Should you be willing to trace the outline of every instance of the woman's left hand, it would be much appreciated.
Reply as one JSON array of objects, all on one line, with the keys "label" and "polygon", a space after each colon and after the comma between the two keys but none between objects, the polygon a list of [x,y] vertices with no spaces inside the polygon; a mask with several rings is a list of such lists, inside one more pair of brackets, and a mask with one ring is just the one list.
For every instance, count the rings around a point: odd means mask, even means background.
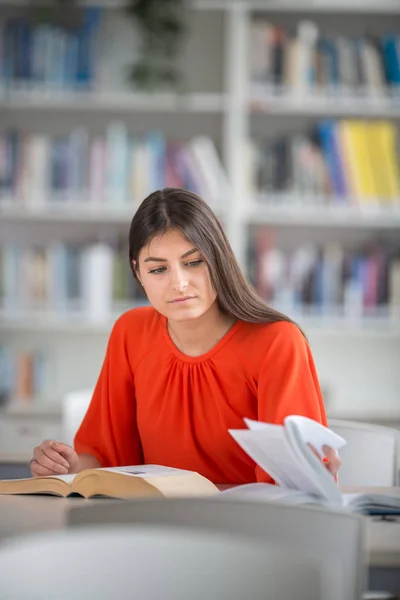
[{"label": "woman's left hand", "polygon": [[342,463],[336,451],[328,446],[323,446],[324,457],[321,457],[314,447],[310,443],[309,445],[316,456],[322,461],[324,465],[331,474],[336,477]]}]

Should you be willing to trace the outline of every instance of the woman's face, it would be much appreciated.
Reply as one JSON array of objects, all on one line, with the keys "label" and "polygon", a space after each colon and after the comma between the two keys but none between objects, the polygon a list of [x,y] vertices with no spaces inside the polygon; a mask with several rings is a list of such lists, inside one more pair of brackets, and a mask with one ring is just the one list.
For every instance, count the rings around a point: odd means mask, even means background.
[{"label": "woman's face", "polygon": [[214,303],[216,299],[216,294],[212,286],[208,267],[198,249],[177,230],[171,229],[162,235],[152,239],[150,243],[141,250],[138,258],[137,273],[150,302],[155,309],[170,320],[181,321],[196,319],[205,313]]}]

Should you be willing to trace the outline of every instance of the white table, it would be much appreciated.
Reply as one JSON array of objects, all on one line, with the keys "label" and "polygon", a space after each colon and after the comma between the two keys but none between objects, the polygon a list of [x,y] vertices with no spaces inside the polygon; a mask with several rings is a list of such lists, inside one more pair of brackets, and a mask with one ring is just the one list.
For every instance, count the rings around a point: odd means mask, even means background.
[{"label": "white table", "polygon": [[[66,527],[67,515],[68,511],[73,507],[107,501],[103,499],[96,499],[88,500],[76,497],[70,498],[59,498],[48,496],[0,496],[0,543],[7,538],[41,531],[58,530]],[[400,518],[389,520],[367,517],[367,554],[370,577],[370,588],[391,590],[400,596]]]},{"label": "white table", "polygon": [[[67,511],[72,507],[83,503],[87,504],[108,501],[103,499],[96,499],[88,500],[76,497],[70,498],[59,498],[47,496],[5,496],[0,496],[0,540],[17,535],[24,535],[30,532],[49,530],[56,530],[65,527]],[[367,543],[368,561],[370,566],[400,568],[400,517],[391,521],[367,517]]]}]

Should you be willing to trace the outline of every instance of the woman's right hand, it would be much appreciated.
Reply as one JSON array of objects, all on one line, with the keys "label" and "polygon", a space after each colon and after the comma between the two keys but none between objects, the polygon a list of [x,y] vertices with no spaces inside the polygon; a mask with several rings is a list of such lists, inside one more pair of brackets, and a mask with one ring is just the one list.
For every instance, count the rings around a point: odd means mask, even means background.
[{"label": "woman's right hand", "polygon": [[40,445],[34,448],[33,456],[29,464],[31,471],[33,477],[52,475],[61,475],[75,473],[79,472],[80,468],[80,459],[74,448],[64,443],[51,440],[44,440]]}]

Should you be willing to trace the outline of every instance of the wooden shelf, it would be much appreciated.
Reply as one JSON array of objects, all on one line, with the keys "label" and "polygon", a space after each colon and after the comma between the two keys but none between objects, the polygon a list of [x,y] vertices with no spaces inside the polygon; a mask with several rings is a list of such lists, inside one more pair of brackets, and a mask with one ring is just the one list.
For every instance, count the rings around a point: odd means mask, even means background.
[{"label": "wooden shelf", "polygon": [[[384,0],[380,3],[370,0],[362,2],[347,2],[344,0],[296,0],[189,0],[189,4],[194,8],[200,10],[222,10],[231,8],[233,3],[238,7],[250,10],[266,12],[300,13],[304,12],[321,13],[350,13],[366,15],[371,14],[391,14],[395,15],[400,13],[400,7],[396,0]],[[105,9],[114,10],[122,10],[126,5],[125,0],[80,0],[80,4],[86,6],[98,6]],[[28,4],[28,0],[0,0],[0,6],[23,6]]]},{"label": "wooden shelf", "polygon": [[[49,334],[92,334],[109,335],[113,325],[117,319],[125,310],[120,310],[112,313],[109,318],[102,321],[91,321],[88,314],[77,311],[66,313],[58,313],[42,310],[44,311],[32,311],[0,312],[0,331],[7,331],[29,333],[34,333],[39,332]],[[138,302],[125,309],[144,305],[144,302]]]},{"label": "wooden shelf", "polygon": [[359,118],[366,117],[400,118],[400,95],[397,97],[389,93],[375,96],[361,93],[356,95],[341,93],[333,94],[315,94],[311,92],[306,92],[302,95],[297,93],[284,93],[280,94],[273,91],[269,92],[258,91],[249,93],[248,102],[252,114],[290,115],[311,116],[317,118],[326,116],[339,117],[355,117]]},{"label": "wooden shelf", "polygon": [[24,205],[22,202],[19,206],[17,200],[14,203],[0,204],[0,216],[2,223],[27,223],[31,222],[35,223],[39,222],[60,223],[92,223],[119,224],[127,225],[132,219],[137,207],[133,202],[121,207],[103,204],[88,203],[88,201],[76,202],[66,202],[58,204],[55,200],[54,204],[46,203],[39,204],[35,206]]},{"label": "wooden shelf", "polygon": [[156,93],[152,94],[129,92],[121,92],[117,93],[97,91],[52,91],[28,89],[25,91],[19,90],[0,91],[0,109],[11,111],[19,110],[30,111],[73,111],[88,112],[99,111],[106,112],[116,111],[128,113],[137,112],[186,113],[208,113],[212,114],[223,112],[226,106],[226,99],[223,94],[215,93],[198,93],[184,94]]},{"label": "wooden shelf", "polygon": [[[391,317],[386,314],[365,316],[348,316],[337,313],[318,314],[314,311],[303,312],[287,311],[294,320],[304,327],[306,332],[311,334],[365,336],[395,338],[400,337],[400,315]],[[62,315],[43,311],[44,312],[26,312],[19,315],[8,316],[0,313],[0,331],[8,331],[28,333],[33,332],[48,333],[52,334],[109,335],[112,327],[120,313],[114,315],[102,322],[89,322],[86,314]],[[285,312],[285,307],[280,307],[281,311]]]},{"label": "wooden shelf", "polygon": [[[116,203],[93,203],[87,200],[77,201],[54,201],[50,203],[42,202],[26,204],[17,200],[5,203],[0,202],[0,225],[11,223],[27,225],[36,223],[63,224],[90,224],[121,225],[127,228],[139,206],[133,201],[126,201],[121,207]],[[214,211],[223,219],[224,212],[213,206]]]},{"label": "wooden shelf", "polygon": [[55,419],[60,419],[62,415],[61,399],[56,399],[52,402],[48,401],[44,402],[34,399],[24,402],[12,401],[6,405],[2,413],[5,418],[11,417],[15,418],[22,417],[48,418]]},{"label": "wooden shelf", "polygon": [[319,201],[310,199],[309,202],[300,203],[298,198],[292,198],[288,195],[274,201],[272,194],[270,200],[254,202],[250,204],[243,215],[249,224],[266,224],[286,226],[332,227],[370,229],[400,229],[400,204],[396,207],[384,209],[373,206],[354,206],[355,202],[350,199],[346,202],[347,206],[329,205],[324,205],[323,200]]},{"label": "wooden shelf", "polygon": [[297,317],[295,312],[290,316],[304,328],[305,333],[314,336],[335,337],[339,336],[354,337],[380,338],[387,339],[396,339],[400,337],[400,318],[378,317],[341,317],[325,315],[323,316],[304,316],[300,315]]},{"label": "wooden shelf", "polygon": [[[400,14],[400,4],[395,0],[382,0],[382,2],[378,2],[371,0],[362,1],[332,0],[238,0],[238,5],[249,10],[258,11],[268,13],[301,13],[305,12],[310,13],[347,14],[359,14],[364,15],[384,14],[393,15]],[[228,7],[231,0],[199,0],[195,4],[217,8]]]},{"label": "wooden shelf", "polygon": [[[347,206],[336,205],[334,200],[328,205],[323,199],[313,198],[306,199],[304,203],[300,203],[297,197],[283,195],[275,198],[272,194],[267,200],[260,196],[260,200],[248,204],[244,212],[244,217],[248,224],[271,224],[283,226],[318,226],[351,228],[388,229],[395,229],[400,228],[400,201],[398,207],[382,209],[376,206],[354,206],[355,202],[350,199],[346,200]],[[90,204],[84,201],[59,204],[44,204],[36,206],[9,204],[0,205],[0,216],[2,224],[11,223],[27,224],[32,223],[56,223],[75,224],[82,223],[105,224],[120,224],[125,226],[130,222],[137,207],[133,204],[120,207],[109,205]]]}]

